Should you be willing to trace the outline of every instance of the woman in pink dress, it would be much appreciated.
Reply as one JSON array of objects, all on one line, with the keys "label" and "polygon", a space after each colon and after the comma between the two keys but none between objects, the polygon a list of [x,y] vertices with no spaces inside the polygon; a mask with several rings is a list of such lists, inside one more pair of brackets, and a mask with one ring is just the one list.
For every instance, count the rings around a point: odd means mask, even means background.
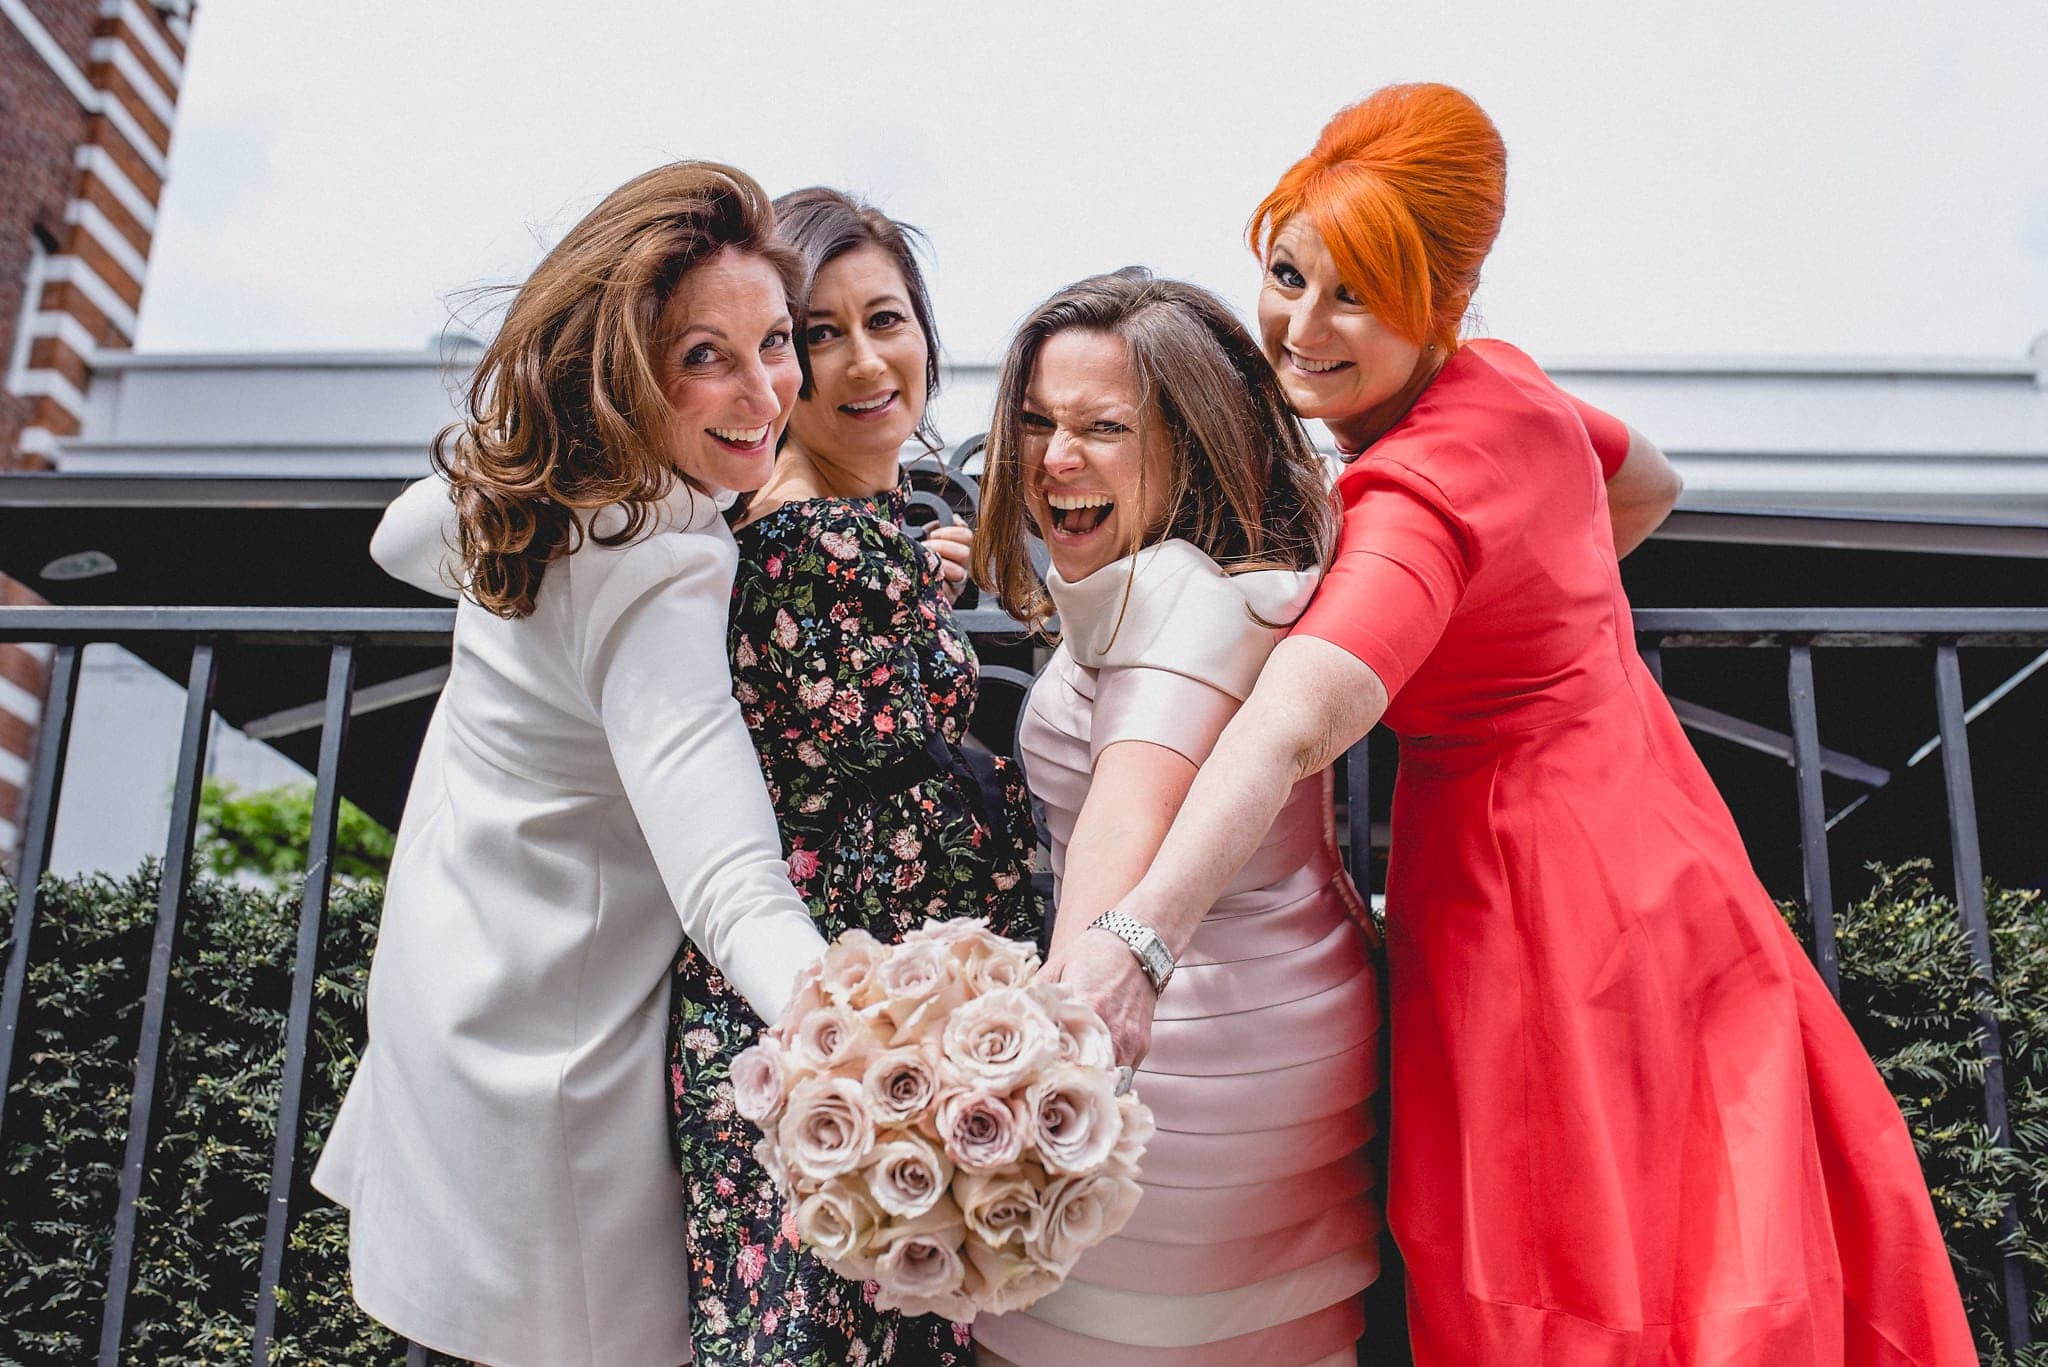
[{"label": "woman in pink dress", "polygon": [[[1559,391],[1530,359],[1504,343],[1459,343],[1458,328],[1502,216],[1505,157],[1496,129],[1467,97],[1444,86],[1395,86],[1339,114],[1253,216],[1251,236],[1267,267],[1259,318],[1266,353],[1297,412],[1324,420],[1353,459],[1338,482],[1344,520],[1330,574],[1212,750],[1148,872],[1116,907],[1176,953],[1201,941],[1204,908],[1261,849],[1260,833],[1296,787],[1384,719],[1402,739],[1386,917],[1391,1015],[1389,1222],[1408,1267],[1412,1348],[1423,1364],[1965,1364],[1977,1359],[1907,1129],[1880,1078],[1751,869],[1730,816],[1638,655],[1616,562],[1669,508],[1677,483],[1655,448]],[[1087,936],[1048,966],[1091,986],[1127,1056],[1142,1053],[1154,996],[1128,955]]]},{"label": "woman in pink dress", "polygon": [[[1077,283],[1048,300],[1023,325],[1002,368],[976,564],[1012,613],[1040,625],[1056,610],[1061,642],[1030,696],[1021,734],[1029,785],[1046,806],[1057,886],[1053,960],[1094,939],[1129,959],[1130,949],[1097,919],[1141,874],[1201,763],[1254,681],[1265,656],[1312,592],[1330,536],[1325,473],[1248,333],[1213,295],[1133,269]],[[1365,1154],[1378,1056],[1379,1002],[1356,897],[1333,847],[1327,773],[1306,773],[1262,824],[1248,864],[1207,898],[1205,917],[1164,996],[1154,1045],[1135,1081],[1159,1125],[1141,1165],[1145,1193],[1123,1231],[1085,1255],[1066,1284],[1028,1310],[975,1322],[982,1367],[1351,1367],[1363,1323],[1359,1292],[1375,1278],[1380,1223],[1373,1166]],[[1053,563],[1042,591],[1025,554],[1026,519],[1044,536]]]}]

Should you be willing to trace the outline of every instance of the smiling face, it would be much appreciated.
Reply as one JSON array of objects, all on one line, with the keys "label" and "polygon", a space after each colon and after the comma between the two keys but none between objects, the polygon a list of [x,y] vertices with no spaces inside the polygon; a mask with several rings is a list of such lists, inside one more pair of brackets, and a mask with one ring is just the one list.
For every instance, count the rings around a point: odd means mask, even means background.
[{"label": "smiling face", "polygon": [[807,451],[834,458],[886,458],[891,464],[924,418],[929,347],[916,317],[902,272],[884,249],[870,243],[842,253],[818,270],[811,289],[805,337],[811,373],[811,395],[798,401],[791,432]]},{"label": "smiling face", "polygon": [[1138,388],[1125,343],[1112,333],[1070,328],[1045,339],[1032,366],[1019,419],[1025,503],[1061,576],[1072,583],[1141,546],[1163,522],[1171,482],[1170,445],[1163,427]]},{"label": "smiling face", "polygon": [[773,471],[776,442],[791,413],[801,381],[782,278],[765,259],[728,248],[687,272],[664,309],[663,328],[667,337],[665,391],[670,407],[667,447],[677,468],[702,487],[741,491],[757,490]]},{"label": "smiling face", "polygon": [[1386,429],[1412,401],[1411,384],[1424,369],[1425,347],[1395,334],[1353,296],[1318,232],[1299,216],[1286,222],[1273,237],[1257,308],[1261,344],[1290,404],[1301,417],[1323,419],[1344,446],[1357,450]]}]

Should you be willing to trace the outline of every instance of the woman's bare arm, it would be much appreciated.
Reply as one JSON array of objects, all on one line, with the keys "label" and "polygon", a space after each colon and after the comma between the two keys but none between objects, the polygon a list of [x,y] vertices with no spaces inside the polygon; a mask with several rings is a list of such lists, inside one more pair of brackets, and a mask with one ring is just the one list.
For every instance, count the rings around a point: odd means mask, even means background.
[{"label": "woman's bare arm", "polygon": [[[1387,693],[1376,673],[1343,648],[1314,637],[1292,637],[1275,647],[1250,697],[1227,725],[1209,758],[1203,763],[1146,872],[1115,906],[1156,931],[1177,960],[1187,949],[1204,914],[1260,845],[1296,782],[1323,769],[1370,730],[1387,707]],[[1142,1015],[1149,1040],[1151,988],[1133,966],[1091,994],[1116,1033],[1117,1020]],[[1109,967],[1108,955],[1091,944],[1088,951]],[[1113,943],[1106,946],[1131,959],[1127,949]],[[1136,1061],[1125,1054],[1119,1039],[1119,1062]],[[1064,901],[1060,921],[1069,919]]]},{"label": "woman's bare arm", "polygon": [[1661,450],[1631,426],[1627,454],[1621,466],[1607,482],[1607,498],[1617,557],[1625,557],[1645,540],[1667,518],[1684,486],[1681,476]]}]

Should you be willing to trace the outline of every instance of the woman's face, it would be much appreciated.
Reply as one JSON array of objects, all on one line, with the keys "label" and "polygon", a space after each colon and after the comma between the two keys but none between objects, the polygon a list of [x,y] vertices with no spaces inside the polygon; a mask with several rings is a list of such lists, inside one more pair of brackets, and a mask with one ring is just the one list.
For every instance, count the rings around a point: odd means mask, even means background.
[{"label": "woman's face", "polygon": [[1171,476],[1168,436],[1137,386],[1124,342],[1110,333],[1068,328],[1042,343],[1026,386],[1020,418],[1025,503],[1062,578],[1074,582],[1142,545],[1163,519]]},{"label": "woman's face", "polygon": [[869,243],[841,254],[818,271],[812,286],[805,336],[812,378],[812,395],[799,401],[792,422],[793,437],[811,452],[838,457],[886,457],[893,461],[923,419],[926,405],[928,345],[914,313],[904,275],[884,249]]},{"label": "woman's face", "polygon": [[1274,236],[1257,307],[1262,347],[1290,404],[1300,416],[1330,422],[1342,441],[1345,429],[1399,396],[1416,373],[1425,348],[1398,336],[1357,300],[1340,278],[1335,263],[1318,232],[1299,216],[1286,222]]},{"label": "woman's face", "polygon": [[665,310],[669,452],[678,470],[704,487],[745,492],[759,488],[773,470],[776,442],[794,404],[801,379],[781,275],[765,259],[728,248],[689,271],[680,281]]}]

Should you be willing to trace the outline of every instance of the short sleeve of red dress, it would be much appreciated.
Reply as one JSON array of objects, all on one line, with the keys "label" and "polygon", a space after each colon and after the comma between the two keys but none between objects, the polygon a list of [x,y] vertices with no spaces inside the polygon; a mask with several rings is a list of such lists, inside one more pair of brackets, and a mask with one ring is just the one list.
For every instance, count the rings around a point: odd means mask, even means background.
[{"label": "short sleeve of red dress", "polygon": [[1290,633],[1326,639],[1351,653],[1373,670],[1391,696],[1396,695],[1435,647],[1464,592],[1470,574],[1472,533],[1442,490],[1426,476],[1403,463],[1367,455],[1345,470],[1337,486],[1343,509],[1336,557],[1312,601]]},{"label": "short sleeve of red dress", "polygon": [[1567,399],[1585,427],[1605,479],[1612,480],[1626,459],[1629,443],[1628,427],[1621,420],[1563,391],[1558,391]]}]

